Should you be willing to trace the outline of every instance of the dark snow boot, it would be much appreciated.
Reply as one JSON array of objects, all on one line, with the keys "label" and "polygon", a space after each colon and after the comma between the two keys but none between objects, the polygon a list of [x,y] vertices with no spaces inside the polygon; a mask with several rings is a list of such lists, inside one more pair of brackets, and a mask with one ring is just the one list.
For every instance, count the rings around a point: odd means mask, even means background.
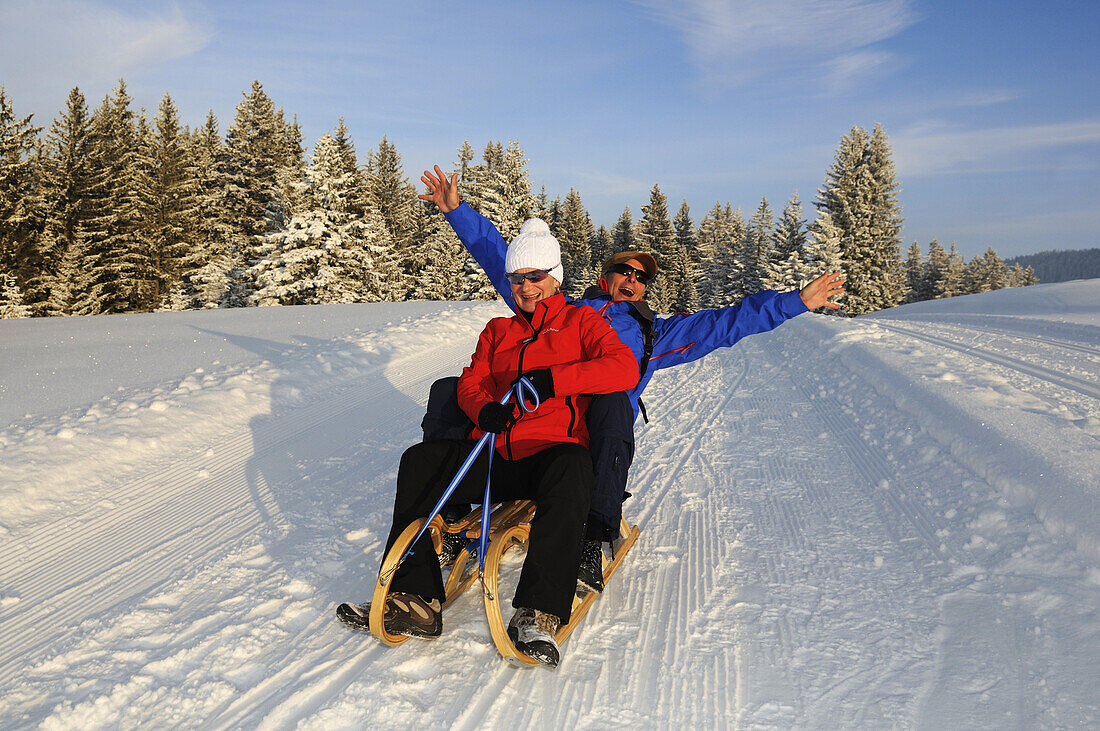
[{"label": "dark snow boot", "polygon": [[577,593],[602,592],[605,588],[603,578],[603,553],[600,542],[592,539],[585,539],[582,545],[581,560],[579,565],[577,581]]},{"label": "dark snow boot", "polygon": [[[461,551],[471,543],[470,539],[466,538],[464,534],[456,533],[442,532],[441,537],[441,546],[439,556],[439,562],[441,567],[451,566],[455,561]],[[471,557],[476,557],[476,544],[470,548],[470,553]]]},{"label": "dark snow boot", "polygon": [[[383,620],[387,632],[411,637],[432,638],[440,636],[442,630],[441,607],[439,600],[426,601],[417,595],[400,592],[391,592],[387,599]],[[361,604],[341,603],[336,610],[338,618],[346,624],[360,630],[370,631],[369,623],[370,603]]]},{"label": "dark snow boot", "polygon": [[508,634],[516,649],[543,664],[553,668],[560,663],[560,649],[555,636],[560,626],[560,620],[554,615],[530,608],[517,608],[509,624]]}]

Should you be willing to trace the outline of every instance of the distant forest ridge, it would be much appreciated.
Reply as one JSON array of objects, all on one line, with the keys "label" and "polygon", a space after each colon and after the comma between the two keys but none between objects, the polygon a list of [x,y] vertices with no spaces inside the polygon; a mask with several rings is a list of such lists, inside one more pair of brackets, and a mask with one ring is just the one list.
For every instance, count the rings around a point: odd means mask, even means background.
[{"label": "distant forest ridge", "polygon": [[1008,259],[1005,263],[1011,266],[1018,263],[1023,267],[1031,266],[1040,282],[1047,283],[1061,282],[1079,279],[1100,278],[1100,248],[1079,250],[1052,250]]}]

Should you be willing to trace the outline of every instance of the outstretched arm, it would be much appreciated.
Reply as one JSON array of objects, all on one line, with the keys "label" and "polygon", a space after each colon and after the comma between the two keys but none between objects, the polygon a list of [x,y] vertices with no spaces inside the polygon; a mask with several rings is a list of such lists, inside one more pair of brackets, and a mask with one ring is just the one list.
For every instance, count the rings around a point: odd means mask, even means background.
[{"label": "outstretched arm", "polygon": [[436,164],[434,176],[431,171],[424,171],[421,179],[429,190],[429,194],[419,194],[418,199],[433,203],[444,213],[450,212],[457,208],[461,202],[459,194],[457,173],[452,174],[449,182],[445,173]]},{"label": "outstretched arm", "polygon": [[456,173],[449,180],[437,164],[434,174],[425,170],[421,179],[431,192],[419,195],[419,199],[434,203],[443,212],[446,219],[469,253],[483,269],[493,286],[511,309],[516,310],[511,290],[504,271],[507,244],[491,222],[462,201],[459,195],[459,182]]},{"label": "outstretched arm", "polygon": [[827,272],[814,280],[800,291],[801,299],[809,311],[824,307],[831,309],[838,309],[839,305],[829,300],[830,297],[844,293],[842,274],[838,272]]}]

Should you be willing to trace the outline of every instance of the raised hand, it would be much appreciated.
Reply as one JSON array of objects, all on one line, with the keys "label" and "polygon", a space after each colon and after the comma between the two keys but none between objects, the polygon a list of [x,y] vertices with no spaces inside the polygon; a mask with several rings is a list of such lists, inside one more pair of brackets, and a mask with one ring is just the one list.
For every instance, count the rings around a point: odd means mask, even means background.
[{"label": "raised hand", "polygon": [[425,170],[420,180],[428,187],[429,193],[418,195],[418,199],[433,203],[444,213],[449,212],[458,207],[461,201],[458,190],[458,174],[454,172],[449,181],[446,175],[437,164],[434,174],[430,171]]},{"label": "raised hand", "polygon": [[840,272],[827,272],[814,280],[800,291],[801,298],[808,309],[813,310],[823,307],[831,309],[838,309],[839,305],[829,300],[832,296],[843,294],[844,290],[843,286],[844,281]]}]

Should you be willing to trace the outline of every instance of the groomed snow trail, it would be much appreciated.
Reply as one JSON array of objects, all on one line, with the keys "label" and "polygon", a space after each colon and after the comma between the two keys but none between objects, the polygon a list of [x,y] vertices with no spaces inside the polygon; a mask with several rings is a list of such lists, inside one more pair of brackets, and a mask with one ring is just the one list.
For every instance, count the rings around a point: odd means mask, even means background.
[{"label": "groomed snow trail", "polygon": [[[659,372],[646,396],[652,423],[641,426],[626,515],[643,533],[613,582],[566,645],[559,670],[517,670],[501,662],[492,645],[476,586],[447,610],[442,639],[390,648],[334,622],[336,603],[368,598],[388,526],[398,456],[415,440],[429,383],[464,366],[484,320],[501,313],[498,305],[364,306],[354,334],[309,339],[308,310],[294,344],[252,346],[264,359],[205,366],[201,372],[18,423],[0,434],[0,725],[53,728],[141,726],[303,728],[512,727],[1094,727],[1100,723],[1096,681],[1100,674],[1100,448],[1100,285],[1073,283],[912,306],[853,321],[807,315],[687,366]],[[262,311],[238,312],[261,331]]]}]

